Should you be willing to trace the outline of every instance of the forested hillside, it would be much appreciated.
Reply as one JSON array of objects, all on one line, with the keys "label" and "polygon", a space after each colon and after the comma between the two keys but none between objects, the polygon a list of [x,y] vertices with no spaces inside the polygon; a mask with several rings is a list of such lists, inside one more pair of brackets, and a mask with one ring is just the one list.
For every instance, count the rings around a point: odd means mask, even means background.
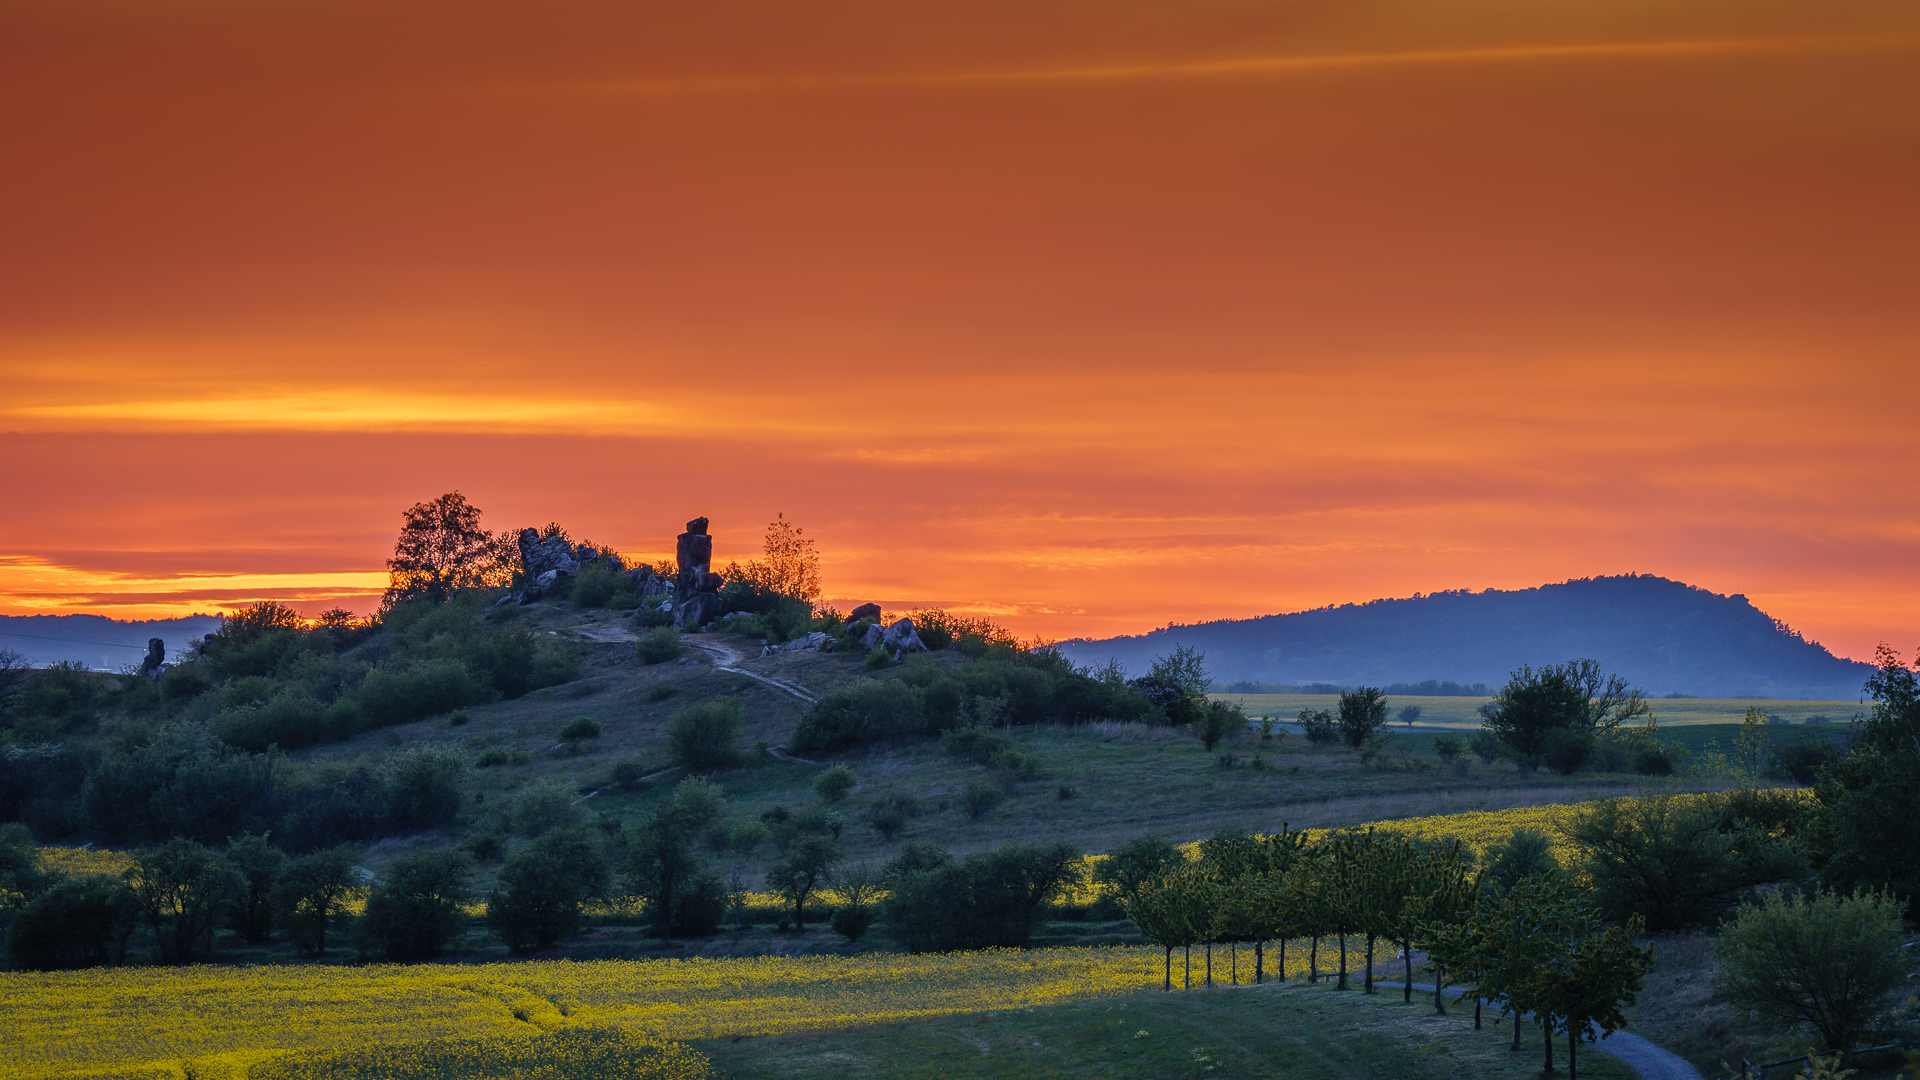
[{"label": "forested hillside", "polygon": [[1656,694],[1856,699],[1873,666],[1837,657],[1759,610],[1742,594],[1727,596],[1648,574],[1583,579],[1518,591],[1446,592],[1261,617],[1163,628],[1141,636],[1063,642],[1061,652],[1079,664],[1095,664],[1114,659],[1136,674],[1180,644],[1205,653],[1213,677],[1222,684],[1242,680],[1297,684],[1321,682],[1349,685],[1440,679],[1499,685],[1514,668],[1588,656]]}]

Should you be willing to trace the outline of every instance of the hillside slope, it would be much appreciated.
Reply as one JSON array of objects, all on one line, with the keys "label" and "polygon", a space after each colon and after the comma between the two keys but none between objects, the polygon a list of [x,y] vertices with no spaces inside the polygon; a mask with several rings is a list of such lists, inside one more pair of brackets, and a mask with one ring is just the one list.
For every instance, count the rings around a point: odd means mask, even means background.
[{"label": "hillside slope", "polygon": [[1062,643],[1061,650],[1078,663],[1102,663],[1114,657],[1135,674],[1179,644],[1202,650],[1216,679],[1301,683],[1377,684],[1435,678],[1499,685],[1515,667],[1590,657],[1657,693],[1679,692],[1704,696],[1856,699],[1872,667],[1835,656],[1757,609],[1742,595],[1725,596],[1657,576],[1625,575],[1577,580],[1517,591],[1448,592],[1261,617],[1163,628],[1144,635]]}]

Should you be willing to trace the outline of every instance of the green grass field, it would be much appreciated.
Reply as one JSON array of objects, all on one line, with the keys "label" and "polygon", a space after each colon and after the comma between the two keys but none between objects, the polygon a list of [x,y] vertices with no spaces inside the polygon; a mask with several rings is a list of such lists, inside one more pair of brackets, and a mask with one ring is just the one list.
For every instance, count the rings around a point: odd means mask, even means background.
[{"label": "green grass field", "polygon": [[[1129,996],[1097,1002],[1043,1007],[862,1029],[695,1043],[727,1075],[738,1079],[840,1080],[847,1077],[989,1080],[1042,1077],[1069,1080],[1194,1077],[1434,1080],[1466,1076],[1482,1080],[1519,1080],[1538,1076],[1543,1055],[1538,1025],[1524,1026],[1521,1052],[1509,1051],[1512,1028],[1492,1023],[1474,1032],[1471,1011],[1449,1004],[1449,1016],[1435,1017],[1429,992],[1404,1005],[1398,987],[1384,987],[1372,996],[1320,986],[1268,984]],[[1579,1073],[1597,1080],[1622,1080],[1635,1075],[1590,1045],[1581,1047]],[[1565,1074],[1565,1040],[1556,1045],[1556,1066]]]}]

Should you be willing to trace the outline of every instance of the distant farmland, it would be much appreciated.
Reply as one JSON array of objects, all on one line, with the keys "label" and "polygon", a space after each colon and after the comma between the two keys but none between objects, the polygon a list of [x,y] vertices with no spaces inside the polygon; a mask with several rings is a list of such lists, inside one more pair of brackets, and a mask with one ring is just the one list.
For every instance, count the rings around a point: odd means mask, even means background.
[{"label": "distant farmland", "polygon": [[[1751,699],[1659,698],[1650,701],[1654,715],[1661,727],[1692,725],[1740,723],[1751,706],[1791,724],[1803,724],[1811,717],[1825,716],[1834,724],[1843,724],[1866,708],[1855,700],[1773,700]],[[1491,699],[1483,697],[1425,696],[1394,696],[1390,698],[1391,715],[1397,717],[1400,709],[1410,704],[1421,707],[1421,719],[1412,727],[1396,722],[1389,725],[1390,731],[1411,732],[1478,728],[1480,721],[1476,710]],[[1213,699],[1240,703],[1251,717],[1269,716],[1292,722],[1302,709],[1337,708],[1337,695],[1272,694],[1213,694]]]}]

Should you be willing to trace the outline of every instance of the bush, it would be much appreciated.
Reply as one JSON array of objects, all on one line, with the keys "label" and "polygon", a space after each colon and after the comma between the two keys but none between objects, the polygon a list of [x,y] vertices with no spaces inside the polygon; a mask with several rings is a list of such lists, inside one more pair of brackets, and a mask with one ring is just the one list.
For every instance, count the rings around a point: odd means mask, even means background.
[{"label": "bush", "polygon": [[991,765],[994,760],[1015,752],[1010,738],[974,725],[944,732],[940,736],[941,749],[949,756],[980,765]]},{"label": "bush", "polygon": [[416,831],[445,826],[452,823],[465,802],[468,768],[461,754],[450,747],[423,746],[400,751],[390,756],[384,764],[383,771],[387,819],[394,828]]},{"label": "bush", "polygon": [[1727,796],[1689,796],[1657,795],[1630,799],[1606,799],[1577,818],[1569,830],[1570,838],[1585,850],[1596,902],[1611,920],[1622,922],[1635,913],[1644,917],[1649,932],[1657,933],[1707,923],[1734,907],[1744,890],[1766,883],[1795,879],[1804,872],[1804,861],[1795,845],[1733,816]]},{"label": "bush", "polygon": [[1466,749],[1462,739],[1453,735],[1437,735],[1433,743],[1435,754],[1444,762],[1450,764],[1465,753]]},{"label": "bush", "polygon": [[812,786],[817,794],[826,802],[835,803],[842,801],[857,784],[857,778],[853,770],[843,764],[836,764],[815,778]]},{"label": "bush", "polygon": [[834,911],[830,921],[831,928],[846,938],[849,943],[856,943],[864,936],[874,921],[872,910],[864,906],[843,906]]},{"label": "bush", "polygon": [[611,876],[603,853],[583,832],[565,830],[552,832],[509,859],[499,874],[498,887],[488,895],[487,927],[515,953],[551,946],[580,928],[582,903],[604,892]]},{"label": "bush", "polygon": [[450,711],[460,706],[485,703],[495,697],[492,687],[483,683],[460,661],[447,659],[413,660],[398,668],[376,668],[368,673],[356,696],[364,726],[375,728],[395,725]]},{"label": "bush", "polygon": [[646,629],[672,626],[672,614],[656,604],[642,603],[635,611],[631,619],[636,628]]},{"label": "bush", "polygon": [[961,804],[970,819],[977,821],[995,808],[1003,800],[1003,793],[998,788],[975,781],[969,781],[963,789],[960,798]]},{"label": "bush", "polygon": [[1651,738],[1634,743],[1628,754],[1629,765],[1637,774],[1655,776],[1668,776],[1674,774],[1675,768],[1673,749],[1667,744]]},{"label": "bush", "polygon": [[744,714],[738,699],[730,697],[689,706],[675,713],[668,721],[665,732],[669,751],[675,761],[692,771],[701,772],[734,764],[739,758],[738,742]]},{"label": "bush", "polygon": [[1483,885],[1502,895],[1510,892],[1519,881],[1529,876],[1550,876],[1558,874],[1561,868],[1552,853],[1552,840],[1544,833],[1535,829],[1520,828],[1514,830],[1506,840],[1490,847],[1486,854],[1489,859],[1488,868],[1482,878]]},{"label": "bush", "polygon": [[123,884],[106,877],[84,877],[61,882],[32,900],[13,919],[5,938],[12,967],[25,970],[55,970],[88,967],[124,958],[125,942],[136,918],[131,896]]},{"label": "bush", "polygon": [[584,815],[577,805],[579,797],[572,788],[556,780],[544,780],[531,785],[522,791],[513,801],[510,817],[514,831],[522,836],[539,837],[553,830],[581,825]]},{"label": "bush", "polygon": [[436,956],[458,932],[464,917],[460,907],[470,897],[467,883],[473,869],[465,853],[455,850],[423,852],[403,857],[389,865],[381,883],[369,894],[361,927],[362,942],[391,960],[415,960]]},{"label": "bush", "polygon": [[462,707],[454,710],[448,717],[448,727],[454,727],[463,726],[470,722],[470,717],[466,708]]},{"label": "bush", "polygon": [[1200,711],[1199,734],[1205,748],[1209,752],[1215,749],[1222,740],[1236,733],[1245,733],[1248,721],[1243,708],[1237,704],[1211,701]]},{"label": "bush", "polygon": [[1716,941],[1716,993],[1731,1003],[1778,1023],[1806,1022],[1818,1031],[1831,1049],[1855,1048],[1886,1008],[1889,995],[1905,983],[1905,971],[1900,959],[1902,903],[1881,893],[1847,897],[1824,891],[1810,898],[1775,893],[1759,904],[1743,906]]},{"label": "bush", "polygon": [[1772,752],[1774,774],[1802,785],[1813,784],[1821,769],[1839,757],[1832,741],[1818,733],[1802,732],[1797,739],[1775,746]]},{"label": "bush", "polygon": [[789,745],[798,753],[829,750],[845,746],[929,734],[922,709],[920,692],[898,679],[863,680],[849,687],[828,692],[799,722]]},{"label": "bush", "polygon": [[1315,745],[1330,745],[1340,741],[1340,733],[1333,712],[1323,709],[1317,710],[1303,709],[1299,715],[1299,722],[1310,744]]},{"label": "bush", "polygon": [[1483,730],[1475,733],[1468,745],[1470,750],[1480,759],[1483,764],[1490,765],[1501,757],[1505,747],[1500,739],[1491,732]]},{"label": "bush", "polygon": [[1357,749],[1367,744],[1370,738],[1388,723],[1388,698],[1376,687],[1361,687],[1353,691],[1340,693],[1335,722],[1341,739],[1348,747]]},{"label": "bush", "polygon": [[559,730],[558,738],[564,742],[575,742],[583,739],[598,738],[602,733],[601,725],[591,718],[582,716],[570,721]]},{"label": "bush", "polygon": [[612,570],[605,559],[598,559],[583,567],[574,577],[569,599],[577,606],[583,608],[604,608],[613,603],[617,597],[633,595],[623,575]]},{"label": "bush", "polygon": [[1538,754],[1541,761],[1557,774],[1570,775],[1580,769],[1593,754],[1595,740],[1591,731],[1582,728],[1565,727],[1549,729],[1539,735]]},{"label": "bush", "polygon": [[892,666],[894,662],[890,654],[883,647],[877,646],[867,652],[862,662],[862,670],[866,672],[873,672],[885,669]]},{"label": "bush", "polygon": [[644,664],[655,665],[679,658],[683,653],[685,648],[678,630],[670,625],[654,627],[641,637],[635,646],[635,655]]},{"label": "bush", "polygon": [[1079,883],[1082,863],[1079,848],[1064,842],[1046,846],[1014,844],[957,861],[941,851],[918,849],[911,844],[891,866],[890,894],[882,907],[882,918],[892,934],[913,952],[1025,946],[1049,901]]}]

